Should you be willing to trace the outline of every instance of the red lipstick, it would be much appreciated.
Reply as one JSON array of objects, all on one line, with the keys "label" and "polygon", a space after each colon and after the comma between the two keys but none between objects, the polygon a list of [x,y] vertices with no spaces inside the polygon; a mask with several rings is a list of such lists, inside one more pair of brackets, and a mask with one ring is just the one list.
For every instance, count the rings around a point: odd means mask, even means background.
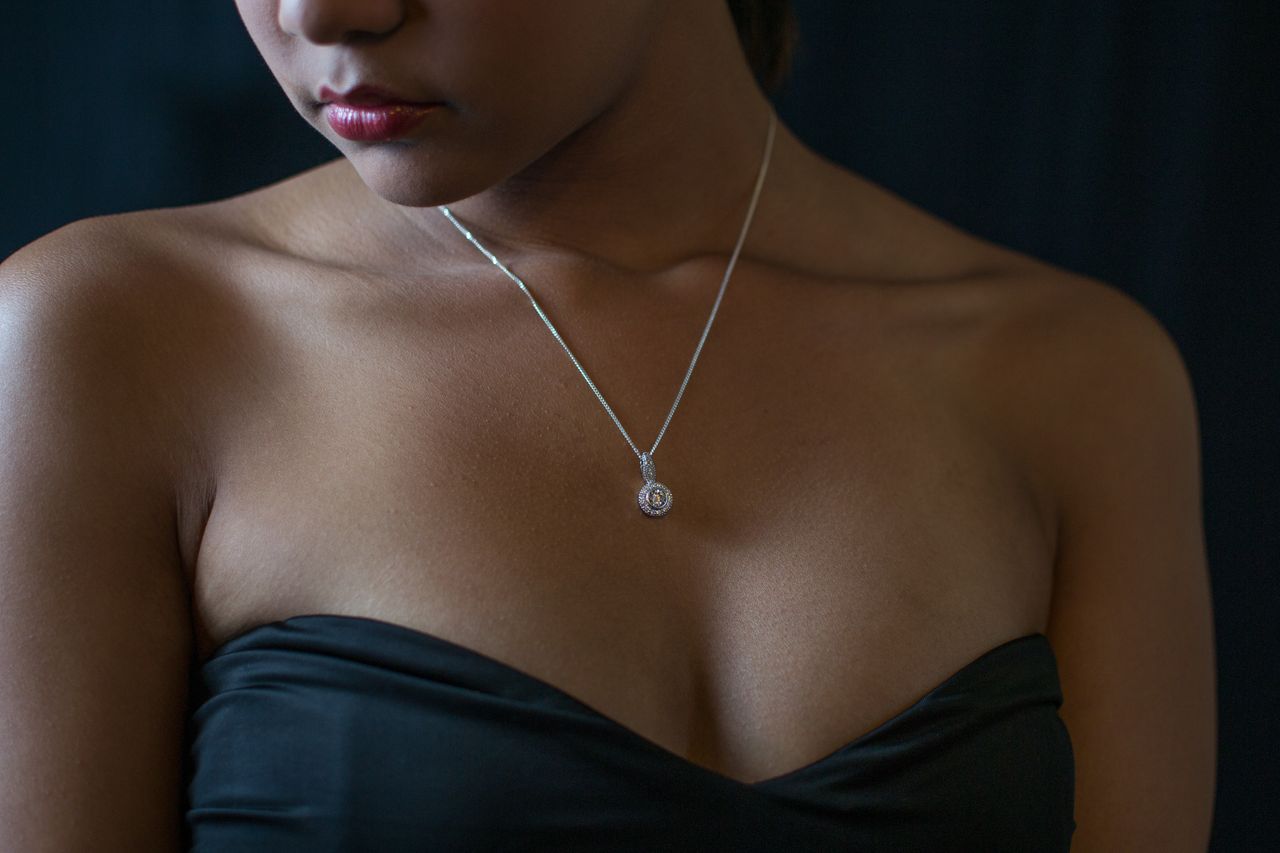
[{"label": "red lipstick", "polygon": [[346,139],[365,142],[388,141],[405,135],[416,126],[429,114],[443,105],[439,102],[412,101],[387,90],[367,85],[361,85],[339,95],[326,86],[319,91],[326,119],[335,132]]}]

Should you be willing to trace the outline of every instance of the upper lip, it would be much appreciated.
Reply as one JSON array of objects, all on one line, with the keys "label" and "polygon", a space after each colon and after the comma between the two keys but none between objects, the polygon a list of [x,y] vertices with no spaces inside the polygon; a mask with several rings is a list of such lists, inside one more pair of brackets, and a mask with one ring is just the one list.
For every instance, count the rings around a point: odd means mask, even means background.
[{"label": "upper lip", "polygon": [[396,104],[419,104],[434,103],[430,101],[413,100],[386,89],[374,85],[360,84],[343,93],[338,93],[326,86],[321,86],[319,93],[320,104],[333,103],[355,106],[370,106]]}]

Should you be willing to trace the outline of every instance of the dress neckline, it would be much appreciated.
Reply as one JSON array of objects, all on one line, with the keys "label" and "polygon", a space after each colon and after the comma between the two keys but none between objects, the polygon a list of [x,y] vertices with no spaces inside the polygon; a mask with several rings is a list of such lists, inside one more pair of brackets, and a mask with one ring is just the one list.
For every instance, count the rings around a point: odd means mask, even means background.
[{"label": "dress neckline", "polygon": [[381,632],[441,652],[477,662],[527,686],[569,704],[582,713],[613,731],[634,746],[652,753],[659,759],[686,773],[692,773],[738,789],[760,790],[786,783],[812,772],[863,746],[922,711],[931,701],[974,673],[1015,650],[1027,649],[1032,655],[1043,655],[1056,666],[1049,638],[1041,632],[1033,632],[1004,641],[983,652],[924,693],[904,709],[818,758],[790,770],[751,783],[705,766],[667,748],[554,684],[485,653],[435,634],[377,618],[333,613],[310,613],[297,615],[253,626],[215,648],[200,666],[201,670],[241,651],[252,649],[255,642],[272,632],[293,628],[335,628],[340,630]]}]

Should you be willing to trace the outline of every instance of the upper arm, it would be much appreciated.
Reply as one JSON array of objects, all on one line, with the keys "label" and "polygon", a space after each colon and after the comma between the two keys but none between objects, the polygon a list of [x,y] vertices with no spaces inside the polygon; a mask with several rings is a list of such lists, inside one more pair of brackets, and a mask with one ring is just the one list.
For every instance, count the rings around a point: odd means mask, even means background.
[{"label": "upper arm", "polygon": [[1130,297],[1098,281],[1079,280],[1037,329],[1035,368],[1045,380],[1029,393],[1030,430],[1040,443],[1039,457],[1057,500],[1057,551],[1048,635],[1057,655],[1064,699],[1060,713],[1071,737],[1076,765],[1074,852],[1085,853],[1125,850],[1137,853],[1188,853],[1207,850],[1212,818],[1216,764],[1216,680],[1211,601],[1202,519],[1198,417],[1190,377],[1175,343],[1156,319]]},{"label": "upper arm", "polygon": [[171,462],[139,335],[137,300],[129,300],[112,270],[85,255],[97,233],[96,225],[74,223],[20,251],[0,265],[0,683],[0,849],[27,851],[175,851],[180,845],[184,732],[190,631],[187,588],[175,539]]}]

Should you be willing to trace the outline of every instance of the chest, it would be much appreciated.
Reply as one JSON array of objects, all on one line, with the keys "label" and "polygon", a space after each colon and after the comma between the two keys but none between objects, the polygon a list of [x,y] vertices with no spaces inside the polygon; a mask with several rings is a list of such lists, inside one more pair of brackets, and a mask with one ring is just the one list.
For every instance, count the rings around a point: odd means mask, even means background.
[{"label": "chest", "polygon": [[[334,298],[303,318],[263,310],[260,332],[244,334],[219,379],[238,401],[215,417],[217,494],[199,548],[194,587],[200,657],[256,624],[306,613],[360,614],[443,636],[551,682],[674,752],[742,776],[768,775],[819,755],[889,717],[968,661],[1006,639],[1044,628],[1051,576],[1042,519],[1016,465],[974,414],[974,395],[938,333],[904,323],[882,303],[838,288],[786,289],[783,282],[749,274],[735,280],[655,454],[657,477],[675,493],[670,514],[650,519],[635,504],[642,481],[637,456],[566,354],[526,301],[503,295],[376,307],[361,298]],[[648,451],[666,420],[707,317],[706,289],[608,301],[595,292],[566,293],[551,318],[637,447]]]}]

